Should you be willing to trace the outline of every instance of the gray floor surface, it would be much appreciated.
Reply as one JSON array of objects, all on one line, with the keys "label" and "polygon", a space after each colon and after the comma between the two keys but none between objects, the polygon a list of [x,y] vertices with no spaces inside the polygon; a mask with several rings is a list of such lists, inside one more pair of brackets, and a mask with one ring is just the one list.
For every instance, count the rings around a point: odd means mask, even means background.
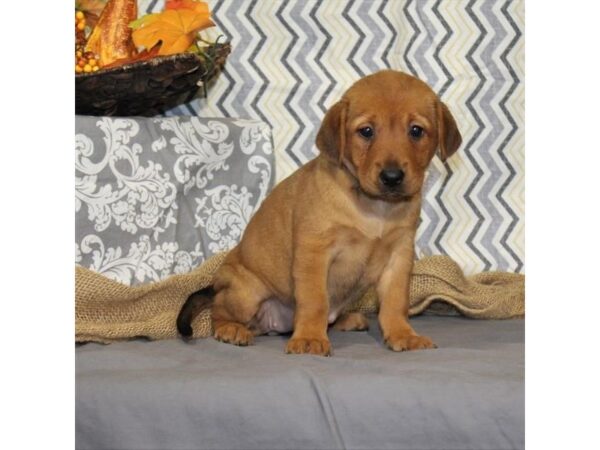
[{"label": "gray floor surface", "polygon": [[487,449],[492,450],[524,448],[524,320],[490,321],[451,317],[420,316],[410,320],[415,329],[433,339],[439,349],[397,353],[385,349],[375,318],[370,318],[371,327],[368,332],[329,332],[334,354],[329,358],[307,355],[286,355],[283,350],[288,336],[263,336],[256,339],[255,345],[243,348],[217,342],[211,338],[185,343],[179,340],[150,342],[141,340],[104,345],[87,343],[76,348],[76,443],[78,449],[338,449],[396,449],[419,450]]}]

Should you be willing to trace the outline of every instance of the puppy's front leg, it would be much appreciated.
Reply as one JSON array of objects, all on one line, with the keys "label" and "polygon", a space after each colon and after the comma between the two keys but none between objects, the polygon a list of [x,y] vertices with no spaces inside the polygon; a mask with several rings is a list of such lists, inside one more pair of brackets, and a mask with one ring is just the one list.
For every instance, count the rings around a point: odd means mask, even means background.
[{"label": "puppy's front leg", "polygon": [[410,325],[408,321],[410,276],[412,271],[414,253],[411,242],[410,246],[400,247],[393,252],[388,264],[384,270],[377,286],[377,291],[380,303],[379,316],[379,322],[383,333],[384,341],[391,350],[398,351],[412,350],[419,349],[436,348],[435,344],[426,336],[419,336]]},{"label": "puppy's front leg", "polygon": [[293,266],[294,290],[296,304],[294,320],[294,332],[286,347],[286,353],[307,353],[327,356],[331,355],[331,346],[327,334],[329,305],[327,289],[327,276],[330,257],[327,246],[316,244],[306,245],[296,247]]}]

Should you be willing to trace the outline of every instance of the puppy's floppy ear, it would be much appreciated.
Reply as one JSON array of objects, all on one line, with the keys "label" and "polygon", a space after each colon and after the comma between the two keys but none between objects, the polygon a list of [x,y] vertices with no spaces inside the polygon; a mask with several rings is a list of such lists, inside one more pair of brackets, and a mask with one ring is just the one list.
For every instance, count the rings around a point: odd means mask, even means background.
[{"label": "puppy's floppy ear", "polygon": [[346,120],[348,105],[347,100],[341,100],[336,103],[327,111],[317,135],[316,140],[316,145],[320,152],[324,153],[333,160],[341,164],[344,155],[344,151],[346,144]]},{"label": "puppy's floppy ear", "polygon": [[438,133],[438,144],[442,161],[444,161],[457,151],[463,141],[454,118],[447,107],[443,102],[439,101],[437,107]]}]

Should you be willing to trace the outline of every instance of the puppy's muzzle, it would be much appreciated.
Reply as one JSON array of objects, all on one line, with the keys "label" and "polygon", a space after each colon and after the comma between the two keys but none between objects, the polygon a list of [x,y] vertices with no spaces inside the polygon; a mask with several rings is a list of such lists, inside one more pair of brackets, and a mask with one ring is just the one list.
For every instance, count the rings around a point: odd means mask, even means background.
[{"label": "puppy's muzzle", "polygon": [[403,181],[405,176],[404,171],[398,168],[387,168],[380,171],[379,179],[383,186],[387,189],[392,190],[396,190],[401,185]]}]

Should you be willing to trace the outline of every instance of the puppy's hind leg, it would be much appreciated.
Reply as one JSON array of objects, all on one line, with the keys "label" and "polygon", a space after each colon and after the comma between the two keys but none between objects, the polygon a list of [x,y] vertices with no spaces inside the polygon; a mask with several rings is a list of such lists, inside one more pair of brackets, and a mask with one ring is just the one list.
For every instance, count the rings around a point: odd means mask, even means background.
[{"label": "puppy's hind leg", "polygon": [[267,288],[250,272],[240,266],[232,266],[228,271],[224,273],[222,286],[218,291],[212,309],[212,320],[215,340],[241,346],[252,345],[254,334],[248,326],[256,314],[260,305],[269,295]]},{"label": "puppy's hind leg", "polygon": [[336,321],[333,326],[333,330],[344,331],[364,331],[369,329],[369,324],[367,318],[361,313],[359,312],[343,313]]}]

